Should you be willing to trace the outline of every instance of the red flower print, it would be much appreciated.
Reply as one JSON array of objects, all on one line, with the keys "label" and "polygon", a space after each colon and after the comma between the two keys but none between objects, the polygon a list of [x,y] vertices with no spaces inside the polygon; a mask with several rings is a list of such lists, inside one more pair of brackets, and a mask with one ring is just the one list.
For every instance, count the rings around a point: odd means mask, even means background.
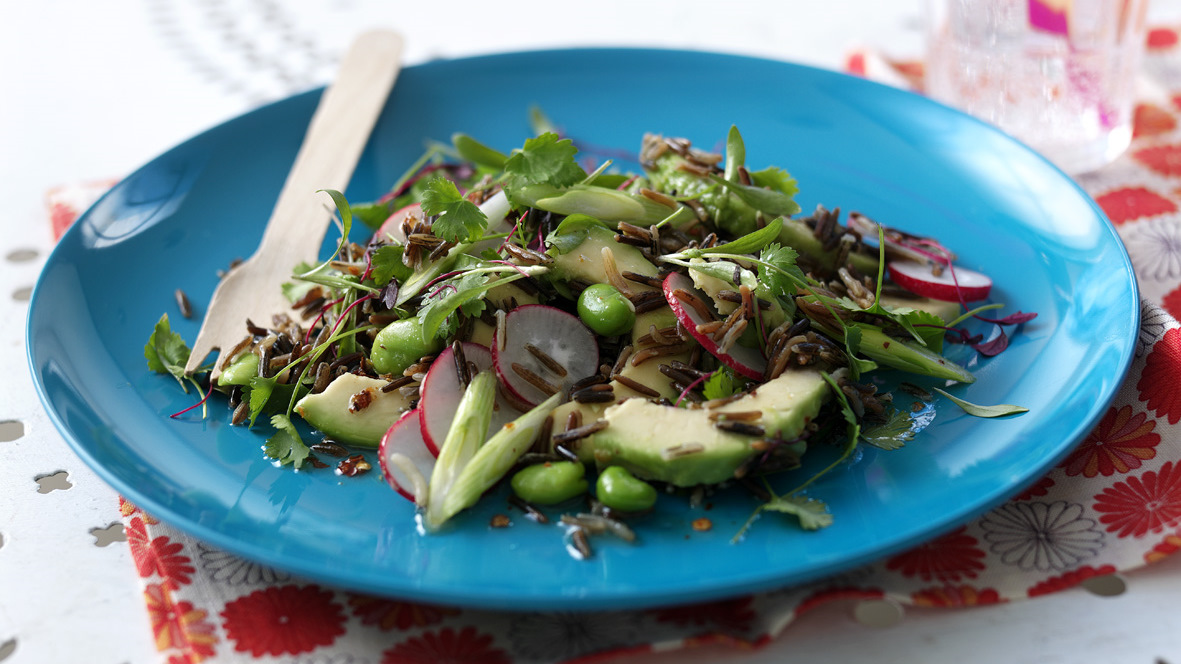
[{"label": "red flower print", "polygon": [[1157,417],[1167,417],[1169,423],[1174,424],[1181,420],[1181,383],[1176,379],[1181,373],[1181,331],[1175,328],[1167,331],[1161,339],[1155,343],[1152,350],[1147,357],[1136,388],[1139,392],[1139,400],[1147,402],[1148,409],[1154,412]]},{"label": "red flower print", "polygon": [[1169,213],[1177,211],[1177,205],[1168,199],[1143,187],[1127,187],[1108,192],[1095,198],[1096,201],[1114,224],[1120,224],[1143,217]]},{"label": "red flower print", "polygon": [[655,610],[655,618],[661,622],[670,622],[680,626],[697,625],[711,625],[721,629],[733,632],[744,632],[749,630],[756,616],[751,607],[752,598],[748,596],[734,599],[665,608]]},{"label": "red flower print", "polygon": [[999,603],[1004,601],[996,590],[991,588],[979,589],[969,585],[956,586],[948,585],[929,588],[917,591],[912,594],[912,601],[917,606],[926,608],[937,607],[944,607],[949,608],[993,604]]},{"label": "red flower print", "polygon": [[1048,578],[1036,584],[1028,589],[1027,593],[1029,597],[1034,597],[1048,594],[1076,586],[1088,578],[1113,574],[1117,571],[1115,567],[1109,564],[1095,568],[1088,566],[1084,566],[1061,575]]},{"label": "red flower print", "polygon": [[207,611],[195,609],[190,602],[184,601],[173,603],[171,591],[159,584],[148,584],[145,589],[144,595],[157,650],[162,652],[171,649],[185,650],[187,655],[186,662],[199,662],[215,654],[214,646],[217,640],[214,625],[206,620]]},{"label": "red flower print", "polygon": [[133,515],[142,518],[143,523],[147,525],[153,525],[159,523],[156,519],[144,512],[134,504],[125,500],[121,495],[119,498],[119,506],[121,517],[132,517]]},{"label": "red flower print", "polygon": [[1178,287],[1165,295],[1162,299],[1162,307],[1171,315],[1175,318],[1181,319],[1181,287]]},{"label": "red flower print", "polygon": [[468,626],[457,632],[451,628],[445,628],[437,632],[427,632],[398,644],[382,653],[381,664],[511,664],[511,659],[503,650],[493,647],[493,636],[479,633],[474,627]]},{"label": "red flower print", "polygon": [[163,585],[169,589],[176,589],[191,582],[191,575],[195,570],[189,557],[179,553],[183,548],[182,544],[172,542],[165,536],[150,539],[142,519],[134,517],[125,529],[137,571],[141,577],[148,578],[155,574],[165,579]]},{"label": "red flower print", "polygon": [[1181,144],[1154,146],[1138,150],[1132,153],[1133,158],[1139,161],[1149,168],[1165,176],[1174,176],[1181,175]]},{"label": "red flower print", "polygon": [[1055,485],[1055,481],[1048,476],[1044,476],[1034,484],[1012,498],[1013,501],[1026,501],[1031,500],[1036,497],[1043,497],[1047,495],[1049,489]]},{"label": "red flower print", "polygon": [[793,613],[797,617],[814,608],[831,601],[842,600],[856,600],[881,599],[884,595],[883,591],[875,589],[851,588],[828,588],[817,592],[803,599],[795,608]]},{"label": "red flower print", "polygon": [[360,618],[363,624],[376,626],[383,630],[399,629],[406,630],[417,627],[424,627],[440,622],[444,617],[458,615],[461,611],[453,608],[386,599],[361,595],[352,595],[347,602],[352,608],[354,614]]},{"label": "red flower print", "polygon": [[1181,549],[1181,533],[1175,533],[1166,537],[1149,551],[1144,556],[1146,563],[1153,563],[1158,562]]},{"label": "red flower print", "polygon": [[1146,44],[1147,48],[1155,50],[1166,49],[1175,46],[1178,41],[1178,35],[1176,31],[1170,28],[1155,28],[1148,31],[1146,38]]},{"label": "red flower print", "polygon": [[1152,136],[1167,133],[1175,129],[1177,125],[1176,119],[1171,113],[1153,104],[1142,103],[1137,105],[1134,112],[1133,125],[1133,137],[1138,138]]},{"label": "red flower print", "polygon": [[70,205],[62,202],[52,202],[49,207],[51,228],[52,235],[55,240],[59,239],[78,217],[80,213],[77,209]]},{"label": "red flower print", "polygon": [[1116,532],[1118,537],[1141,536],[1149,532],[1157,532],[1181,522],[1181,467],[1168,462],[1157,472],[1149,471],[1108,488],[1096,496],[1093,509],[1101,514],[1099,521],[1106,524],[1108,532]]},{"label": "red flower print", "polygon": [[345,633],[343,606],[333,601],[333,593],[314,585],[304,586],[286,585],[259,590],[230,601],[221,614],[224,627],[230,640],[235,641],[235,650],[242,652],[249,651],[257,658],[265,654],[277,655],[307,652],[317,647],[331,645],[337,637]]},{"label": "red flower print", "polygon": [[891,558],[886,563],[887,569],[897,571],[906,577],[918,577],[925,581],[956,581],[966,578],[974,578],[986,566],[981,562],[986,554],[979,548],[976,538],[966,534],[966,528],[962,528]]},{"label": "red flower print", "polygon": [[1068,476],[1082,475],[1090,479],[1098,475],[1109,476],[1115,473],[1126,473],[1141,466],[1143,461],[1154,457],[1161,437],[1153,431],[1157,421],[1148,419],[1146,413],[1133,413],[1132,407],[1126,405],[1119,408],[1110,408],[1095,429],[1090,432],[1083,441],[1061,464]]}]

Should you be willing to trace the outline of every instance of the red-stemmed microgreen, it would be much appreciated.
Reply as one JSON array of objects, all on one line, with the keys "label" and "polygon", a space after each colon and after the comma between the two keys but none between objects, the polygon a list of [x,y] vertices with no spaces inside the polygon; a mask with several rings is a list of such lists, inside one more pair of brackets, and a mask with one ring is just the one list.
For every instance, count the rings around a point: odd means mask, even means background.
[{"label": "red-stemmed microgreen", "polygon": [[204,391],[196,381],[193,382],[202,398],[195,404],[173,414],[169,416],[172,419],[177,419],[186,413],[199,407],[202,407],[202,420],[206,417],[207,413],[206,406],[209,397],[213,390]]},{"label": "red-stemmed microgreen", "polygon": [[680,407],[683,400],[687,398],[688,394],[699,385],[703,384],[708,379],[711,374],[707,374],[699,377],[688,385],[682,390],[674,404],[675,407]]}]

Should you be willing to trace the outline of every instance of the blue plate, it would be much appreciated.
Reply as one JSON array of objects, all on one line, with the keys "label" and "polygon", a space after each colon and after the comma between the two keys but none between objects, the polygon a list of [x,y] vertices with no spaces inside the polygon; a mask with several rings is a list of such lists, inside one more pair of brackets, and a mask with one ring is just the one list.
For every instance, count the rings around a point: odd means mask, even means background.
[{"label": "blue plate", "polygon": [[[127,177],[71,227],[50,258],[33,295],[28,325],[28,354],[38,390],[52,419],[78,454],[121,494],[151,514],[213,545],[325,582],[372,593],[477,607],[599,609],[704,600],[800,583],[871,561],[963,523],[1025,487],[1054,465],[1097,421],[1129,366],[1138,322],[1138,296],[1128,256],[1100,210],[1074,183],[1043,159],[999,132],[924,98],[836,73],[772,61],[694,52],[607,49],[522,53],[435,62],[404,70],[347,193],[355,202],[377,198],[421,153],[425,143],[464,130],[505,151],[529,136],[528,108],[535,103],[584,144],[636,151],[644,131],[687,137],[704,148],[719,146],[731,124],[739,125],[747,142],[747,164],[784,166],[798,179],[805,211],[819,204],[863,212],[885,223],[939,238],[961,256],[961,262],[995,278],[994,300],[1037,314],[1002,356],[969,364],[979,381],[953,391],[974,403],[1014,403],[1031,409],[1023,416],[1000,420],[975,420],[943,400],[933,425],[903,449],[888,453],[869,450],[813,486],[810,494],[828,502],[836,523],[822,532],[805,532],[776,514],[759,520],[742,543],[730,542],[757,503],[742,490],[718,493],[694,510],[683,499],[664,495],[657,511],[637,524],[640,541],[632,546],[602,538],[589,561],[571,558],[558,526],[533,523],[514,511],[512,528],[489,528],[492,514],[509,511],[502,495],[488,498],[441,534],[420,535],[411,506],[387,488],[377,472],[355,478],[275,467],[261,455],[264,432],[229,426],[226,409],[214,407],[206,420],[167,417],[195,402],[172,378],[147,371],[142,348],[161,313],[172,312],[173,327],[191,343],[200,323],[176,315],[172,291],[183,288],[202,312],[222,267],[253,252],[296,151],[319,92],[302,94],[252,112],[190,139]],[[705,515],[713,530],[697,532],[690,523]]]}]

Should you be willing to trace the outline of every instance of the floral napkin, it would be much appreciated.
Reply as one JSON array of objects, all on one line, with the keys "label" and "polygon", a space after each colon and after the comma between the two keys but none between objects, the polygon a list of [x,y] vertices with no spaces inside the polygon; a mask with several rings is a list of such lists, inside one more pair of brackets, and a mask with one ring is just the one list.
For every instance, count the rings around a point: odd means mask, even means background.
[{"label": "floral napkin", "polygon": [[[1142,329],[1131,372],[1099,424],[1058,467],[1005,504],[950,533],[914,549],[831,579],[778,591],[689,606],[590,613],[500,612],[430,605],[362,595],[316,584],[220,551],[163,524],[126,501],[120,505],[160,660],[169,663],[283,662],[301,664],[437,664],[443,662],[515,663],[602,660],[623,652],[661,651],[706,643],[763,644],[775,638],[796,616],[828,600],[883,597],[911,607],[965,607],[1030,598],[1071,587],[1090,577],[1132,570],[1181,549],[1181,368],[1181,256],[1181,54],[1175,28],[1152,30],[1145,64],[1146,94],[1136,110],[1135,141],[1125,156],[1102,171],[1078,179],[1115,223],[1131,254],[1144,296]],[[922,64],[893,62],[867,51],[852,54],[847,64],[851,71],[915,89],[921,87]],[[49,194],[51,223],[58,235],[109,182],[64,187]]]}]

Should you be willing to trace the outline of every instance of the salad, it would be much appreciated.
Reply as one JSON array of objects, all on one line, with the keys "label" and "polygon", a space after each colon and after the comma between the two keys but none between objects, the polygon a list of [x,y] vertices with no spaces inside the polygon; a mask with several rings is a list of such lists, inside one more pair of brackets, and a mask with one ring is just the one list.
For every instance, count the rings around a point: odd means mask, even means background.
[{"label": "salad", "polygon": [[[1016,415],[1020,406],[971,404],[938,387],[974,382],[974,375],[942,354],[944,343],[967,344],[986,357],[1004,351],[1009,329],[1036,315],[987,316],[991,280],[955,263],[955,255],[936,241],[879,224],[862,214],[819,208],[805,215],[796,202],[797,182],[781,167],[748,168],[742,135],[732,126],[719,152],[703,151],[683,138],[644,135],[634,173],[606,161],[593,168],[574,142],[544,123],[523,146],[505,154],[462,133],[433,146],[377,201],[357,205],[328,190],[339,214],[341,240],[328,260],[295,266],[285,292],[293,307],[266,322],[246,321],[242,343],[220,352],[217,381],[182,374],[189,351],[163,315],[144,350],[149,366],[207,394],[224,393],[234,424],[272,430],[263,448],[268,457],[299,470],[329,466],[323,458],[341,456],[337,471],[350,476],[371,468],[358,449],[376,449],[381,472],[396,493],[415,503],[424,531],[435,531],[502,482],[511,485],[511,503],[540,521],[557,508],[579,555],[591,555],[587,535],[607,532],[633,540],[629,521],[654,509],[660,500],[698,500],[709,490],[748,491],[760,500],[751,518],[768,510],[793,516],[803,529],[821,529],[835,518],[807,488],[864,444],[896,450],[931,420],[936,392],[978,417]],[[799,477],[801,457],[822,446],[837,449],[836,460],[818,472]],[[881,369],[910,374],[901,387],[918,400],[899,406],[879,378]],[[988,338],[960,327],[972,317],[992,325]],[[351,240],[364,225],[366,242]]]}]

